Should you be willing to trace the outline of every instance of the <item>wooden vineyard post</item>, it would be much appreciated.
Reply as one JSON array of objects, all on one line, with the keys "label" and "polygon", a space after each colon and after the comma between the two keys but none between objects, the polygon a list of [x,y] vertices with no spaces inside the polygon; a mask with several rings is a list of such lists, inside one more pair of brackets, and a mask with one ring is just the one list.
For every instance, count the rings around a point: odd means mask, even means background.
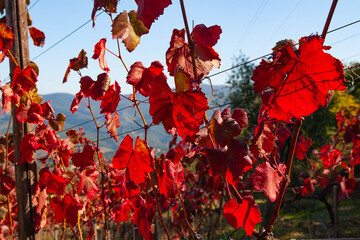
[{"label": "wooden vineyard post", "polygon": [[[15,115],[16,108],[13,104],[13,122],[14,144],[14,153],[16,182],[16,191],[18,210],[18,219],[19,239],[35,239],[35,232],[34,228],[35,212],[32,205],[32,199],[35,189],[37,181],[37,175],[36,162],[30,163],[26,162],[22,165],[18,165],[18,161],[20,156],[19,148],[21,140],[25,134],[33,132],[33,125],[26,123],[22,124],[18,122]],[[11,28],[14,35],[14,42],[10,49],[11,52],[20,68],[23,69],[27,67],[30,61],[29,55],[28,36],[27,9],[25,0],[5,0],[6,10],[6,19],[7,25]],[[10,75],[12,80],[14,70],[16,66],[15,62],[10,60]]]}]

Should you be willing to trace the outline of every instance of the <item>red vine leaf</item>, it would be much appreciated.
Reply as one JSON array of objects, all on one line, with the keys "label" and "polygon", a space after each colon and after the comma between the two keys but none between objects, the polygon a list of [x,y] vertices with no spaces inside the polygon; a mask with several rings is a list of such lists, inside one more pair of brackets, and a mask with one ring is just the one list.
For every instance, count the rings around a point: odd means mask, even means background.
[{"label": "red vine leaf", "polygon": [[105,49],[106,40],[107,39],[103,38],[95,45],[94,53],[92,57],[94,59],[99,59],[99,65],[101,69],[107,72],[111,71],[109,70],[107,62],[105,58],[105,53],[106,47]]},{"label": "red vine leaf", "polygon": [[238,204],[236,200],[233,198],[224,205],[223,211],[223,216],[232,227],[236,229],[240,227],[244,228],[247,235],[251,237],[256,224],[261,223],[261,216],[258,205],[255,202],[252,196],[244,196],[241,204]]},{"label": "red vine leaf", "polygon": [[[236,111],[238,120],[233,119],[229,108],[226,108],[220,113],[219,109],[215,111],[209,123],[209,132],[216,144],[218,144],[222,147],[228,145],[233,138],[241,134],[242,126],[246,126],[246,122],[248,122],[247,115],[243,110],[240,114],[240,110]],[[240,121],[241,125],[237,122]]]},{"label": "red vine leaf", "polygon": [[258,93],[268,88],[270,88],[274,90],[268,104],[265,105],[270,117],[282,120],[288,120],[293,117],[300,119],[304,116],[308,116],[320,107],[327,107],[329,102],[329,90],[345,90],[344,79],[343,64],[337,59],[322,51],[330,48],[323,46],[324,40],[317,36],[311,36],[309,37],[300,39],[299,49],[294,51],[293,46],[289,43],[279,49],[274,60],[272,62],[263,60],[260,64],[254,71],[252,79],[254,82],[254,91]]},{"label": "red vine leaf", "polygon": [[13,43],[14,35],[11,30],[11,28],[6,25],[7,24],[1,23],[0,26],[0,49],[4,55],[5,55],[9,54],[7,53],[12,44]]},{"label": "red vine leaf", "polygon": [[88,59],[86,55],[86,51],[83,50],[85,49],[82,49],[77,57],[69,60],[70,62],[67,69],[63,79],[63,83],[67,82],[68,77],[71,70],[78,71],[81,69],[86,68],[87,68],[88,64]]},{"label": "red vine leaf", "polygon": [[99,74],[96,81],[94,81],[88,76],[82,77],[80,81],[81,86],[81,90],[85,98],[86,97],[91,97],[94,101],[102,100],[104,96],[108,90],[110,85],[110,78],[107,73],[101,73],[103,74]]},{"label": "red vine leaf", "polygon": [[96,183],[97,177],[98,179],[99,173],[94,169],[85,169],[81,172],[80,177],[80,181],[79,183],[77,192],[79,193],[82,191],[84,191],[89,199],[93,199],[97,193],[98,192],[98,188]]},{"label": "red vine leaf", "polygon": [[115,113],[119,102],[121,100],[120,96],[121,90],[120,86],[116,80],[115,83],[116,84],[111,85],[103,97],[100,106],[101,110],[100,113]]},{"label": "red vine leaf", "polygon": [[269,162],[264,162],[264,163],[257,166],[254,173],[251,178],[251,181],[253,185],[255,190],[260,191],[264,191],[264,195],[268,197],[271,202],[273,202],[276,200],[279,193],[279,189],[282,181],[283,181],[286,168],[286,166],[282,163],[275,169],[271,166]]},{"label": "red vine leaf", "polygon": [[[136,11],[130,11],[128,15],[126,11],[124,11],[118,15],[114,20],[114,21],[112,25],[112,38],[115,39],[121,38],[126,48],[129,52],[132,52],[140,42],[140,36],[141,36],[148,33],[150,31],[144,25],[137,17],[137,15]],[[129,14],[129,18],[128,20],[128,16]]]},{"label": "red vine leaf", "polygon": [[138,6],[138,19],[143,22],[145,26],[149,29],[154,21],[161,15],[163,14],[165,8],[169,6],[173,2],[170,0],[135,0]]},{"label": "red vine leaf", "polygon": [[62,175],[60,170],[56,168],[51,173],[50,168],[46,167],[39,171],[39,186],[42,191],[46,186],[47,190],[47,193],[53,193],[59,195],[63,195],[65,191],[65,187],[68,185],[69,181],[65,178]]},{"label": "red vine leaf", "polygon": [[16,84],[19,84],[24,91],[28,92],[31,88],[36,86],[35,82],[36,83],[38,81],[37,76],[33,69],[29,66],[28,67],[23,70],[22,70],[18,67],[15,68],[14,73],[12,85],[12,87],[13,89]]},{"label": "red vine leaf", "polygon": [[305,139],[305,137],[303,136],[301,136],[297,143],[295,150],[296,157],[301,160],[302,160],[306,157],[306,153],[309,149],[312,144],[312,139]]},{"label": "red vine leaf", "polygon": [[5,196],[10,193],[11,190],[15,188],[15,167],[16,166],[13,165],[3,168],[3,166],[0,166],[0,194],[5,195]]},{"label": "red vine leaf", "polygon": [[63,201],[60,197],[53,197],[51,200],[51,205],[54,210],[55,217],[55,221],[60,223],[64,221],[64,219],[73,227],[77,225],[78,219],[78,212],[81,208],[81,206],[78,200],[71,196],[72,195],[66,194]]},{"label": "red vine leaf", "polygon": [[163,65],[158,61],[154,61],[149,68],[145,68],[141,62],[135,62],[131,67],[129,72],[127,76],[127,83],[130,84],[135,87],[136,90],[140,92],[143,96],[148,97],[150,94],[151,87],[153,82],[155,78],[160,77],[158,78],[166,79],[166,77],[163,72]]},{"label": "red vine leaf", "polygon": [[[171,76],[174,76],[176,69],[179,67],[186,73],[190,76],[191,79],[195,79],[195,77],[191,55],[188,43],[185,40],[185,29],[180,30],[174,29],[170,43],[170,46],[166,53],[166,61],[169,72]],[[204,43],[203,38],[199,37],[200,42],[194,41],[194,47],[196,66],[196,70],[198,75],[207,75],[213,67],[218,68],[220,67],[220,60],[219,56],[211,46],[207,45],[203,45],[200,43]],[[214,43],[214,39],[209,41]]]},{"label": "red vine leaf", "polygon": [[160,193],[165,195],[166,199],[167,198],[171,196],[173,197],[177,195],[177,190],[182,188],[181,187],[184,183],[184,169],[181,163],[182,162],[174,163],[175,162],[168,160],[164,160],[166,161],[163,161],[161,166],[158,172],[159,186]]},{"label": "red vine leaf", "polygon": [[72,160],[73,164],[77,167],[84,168],[95,165],[94,158],[95,151],[93,147],[89,145],[85,145],[82,151],[83,152],[78,152],[73,154],[72,156]]},{"label": "red vine leaf", "polygon": [[28,28],[31,37],[33,40],[35,46],[39,46],[43,47],[43,46],[45,42],[45,34],[41,31],[37,29],[34,27],[29,27],[29,30]]},{"label": "red vine leaf", "polygon": [[137,136],[135,143],[135,149],[133,146],[133,140],[130,135],[126,135],[126,136],[121,143],[119,147],[112,160],[113,167],[117,169],[121,169],[126,168],[127,173],[128,173],[130,178],[137,184],[144,183],[147,178],[147,174],[152,172],[154,168],[153,165],[153,159],[150,150],[145,141],[141,140]]},{"label": "red vine leaf", "polygon": [[91,18],[93,22],[93,29],[95,26],[96,12],[102,9],[107,13],[115,13],[117,12],[117,8],[118,0],[94,0],[94,6],[92,11]]},{"label": "red vine leaf", "polygon": [[192,32],[192,37],[196,43],[204,46],[208,46],[211,47],[215,45],[219,39],[222,32],[220,26],[216,25],[209,27],[210,28],[207,27],[203,24],[198,24],[200,25],[196,25]]},{"label": "red vine leaf", "polygon": [[117,112],[114,112],[114,117],[112,117],[111,113],[107,113],[105,117],[106,121],[105,123],[108,131],[107,131],[113,139],[114,138],[118,143],[117,128],[121,127],[120,126],[119,115]]},{"label": "red vine leaf", "polygon": [[165,79],[156,79],[151,87],[150,98],[149,97],[150,107],[149,112],[153,119],[154,124],[163,123],[165,130],[170,131],[174,128],[176,128],[180,136],[184,139],[188,137],[193,137],[198,132],[199,128],[203,122],[203,117],[207,108],[208,110],[207,100],[204,93],[198,90],[192,91],[186,91],[178,93],[172,92]]},{"label": "red vine leaf", "polygon": [[273,151],[274,145],[275,135],[274,137],[273,132],[274,128],[272,120],[265,119],[259,123],[255,130],[255,135],[253,139],[251,140],[252,144],[250,148],[251,153],[257,158],[261,158],[268,155]]},{"label": "red vine leaf", "polygon": [[145,201],[140,195],[136,195],[132,200],[132,206],[134,210],[134,214],[132,217],[133,222],[138,228],[140,233],[143,237],[146,240],[153,240],[153,237],[154,229],[151,225],[153,220],[155,216],[155,205],[156,203],[154,199],[148,194],[146,194],[145,199]]},{"label": "red vine leaf", "polygon": [[222,174],[226,178],[229,183],[233,185],[241,179],[244,172],[245,172],[252,168],[252,162],[244,146],[240,141],[236,139],[232,139],[228,144],[228,148],[225,152],[219,149],[210,148],[206,148],[205,152],[209,162],[211,170],[214,175]]}]

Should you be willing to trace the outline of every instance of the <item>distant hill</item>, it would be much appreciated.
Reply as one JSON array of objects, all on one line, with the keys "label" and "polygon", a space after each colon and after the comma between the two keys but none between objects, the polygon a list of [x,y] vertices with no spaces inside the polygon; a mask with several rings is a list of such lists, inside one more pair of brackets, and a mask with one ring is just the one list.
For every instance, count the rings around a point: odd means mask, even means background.
[{"label": "distant hill", "polygon": [[[74,98],[74,95],[65,93],[53,93],[55,94],[42,95],[44,101],[51,101],[51,104],[56,114],[61,113],[65,114],[67,118],[65,123],[63,132],[58,134],[64,138],[66,130],[70,128],[79,129],[79,126],[83,128],[87,138],[96,141],[96,128],[89,111],[83,103],[79,104],[78,110],[73,115],[69,109]],[[118,144],[114,139],[108,139],[109,135],[105,127],[102,128],[100,132],[100,147],[108,159],[114,155],[120,143],[127,133],[135,139],[137,135],[144,139],[144,131],[140,130],[135,132],[130,132],[133,130],[139,129],[139,126],[132,121],[135,113],[134,109],[126,106],[132,105],[130,101],[124,98],[122,98],[117,109],[124,109],[119,111],[119,116],[121,125],[118,129],[118,134],[124,134],[119,136],[119,140]],[[166,151],[168,148],[168,144],[172,137],[166,133],[162,125],[160,125],[151,127],[148,131],[148,141],[152,147],[154,147],[158,153]],[[0,132],[1,134],[5,133],[10,115],[11,114],[4,114],[0,116]],[[140,103],[140,107],[147,123],[151,123],[152,119],[149,113],[149,103]],[[99,113],[100,101],[96,102],[92,101],[91,105],[94,111],[95,116],[99,117],[98,121],[101,126],[105,120]],[[227,90],[226,85],[214,85],[214,92],[226,92]],[[211,86],[203,84],[202,88],[208,98],[211,96]],[[138,123],[143,124],[139,115],[137,112],[135,119]],[[209,110],[207,114],[210,118],[214,110]],[[137,96],[140,101],[145,99],[138,94]]]}]

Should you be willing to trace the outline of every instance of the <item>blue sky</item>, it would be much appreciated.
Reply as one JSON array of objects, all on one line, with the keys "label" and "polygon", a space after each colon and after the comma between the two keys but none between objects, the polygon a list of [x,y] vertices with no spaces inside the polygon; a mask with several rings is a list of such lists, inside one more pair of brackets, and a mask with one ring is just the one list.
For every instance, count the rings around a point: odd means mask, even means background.
[{"label": "blue sky", "polygon": [[[231,67],[232,57],[238,55],[240,50],[252,59],[269,53],[276,42],[289,37],[297,41],[300,37],[317,33],[321,34],[332,0],[326,0],[238,0],[185,0],[185,5],[189,22],[194,24],[219,25],[223,31],[215,48],[222,60],[220,69],[214,69],[211,74]],[[96,60],[91,59],[95,44],[102,38],[107,38],[107,48],[117,53],[117,46],[111,35],[111,21],[108,15],[104,13],[97,18],[95,29],[89,23],[35,60],[39,67],[40,71],[38,87],[40,94],[59,92],[76,93],[79,89],[79,76],[72,71],[67,84],[62,84],[62,79],[70,59],[77,56],[81,49],[87,51],[89,59],[89,68],[82,71],[83,75],[88,75],[94,79],[102,72]],[[64,0],[60,1],[38,0],[32,0],[31,6],[36,3],[30,10],[33,26],[43,31],[46,36],[44,48],[34,47],[30,38],[30,54],[31,58],[39,55],[58,41],[90,19],[93,1],[87,0]],[[165,9],[164,14],[152,25],[149,34],[142,36],[139,46],[130,54],[121,42],[122,55],[129,68],[135,61],[142,61],[147,68],[152,61],[158,60],[165,65],[165,55],[174,28],[183,28],[183,23],[179,1],[173,0],[173,4]],[[347,64],[353,61],[360,61],[360,22],[328,35],[324,44],[332,46],[330,53]],[[329,29],[333,29],[360,19],[358,12],[360,1],[356,0],[339,1]],[[129,93],[131,88],[126,82],[126,72],[119,60],[107,52],[106,56],[109,66],[111,79],[119,82],[124,94]],[[136,10],[135,0],[121,0],[118,5],[118,12]],[[224,84],[229,74],[225,73],[212,78],[213,84]],[[4,80],[8,75],[8,64],[4,61],[0,66],[0,79]],[[169,78],[169,84],[173,86],[173,79]]]}]

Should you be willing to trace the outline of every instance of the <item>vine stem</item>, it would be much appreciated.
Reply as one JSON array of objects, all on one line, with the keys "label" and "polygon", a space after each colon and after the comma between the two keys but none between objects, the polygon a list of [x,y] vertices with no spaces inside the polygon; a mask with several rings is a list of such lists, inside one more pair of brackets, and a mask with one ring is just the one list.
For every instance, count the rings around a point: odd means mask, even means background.
[{"label": "vine stem", "polygon": [[12,54],[10,50],[8,50],[8,52],[11,57],[11,58],[14,62],[17,67],[19,67],[19,66],[16,60]]},{"label": "vine stem", "polygon": [[[8,146],[9,138],[9,131],[10,131],[13,114],[12,110],[7,130],[5,137],[5,156],[6,160],[5,167],[8,167],[9,160],[9,150]],[[10,234],[12,240],[13,238],[14,232],[12,215],[11,212],[11,207],[10,194],[7,194],[7,206],[9,219],[10,229]]]},{"label": "vine stem", "polygon": [[[133,87],[133,101],[140,115],[144,125],[143,127],[145,132],[145,139],[143,140],[147,141],[147,131],[149,127],[147,124],[143,114],[139,106],[139,104],[136,98],[136,91],[134,85]],[[110,51],[108,50],[110,52],[116,56],[120,59],[126,71],[129,72],[129,70],[124,61],[121,54],[120,48],[120,44],[119,39],[115,39],[117,40],[118,53],[120,54],[118,56]],[[113,24],[114,21],[111,12],[109,15]]]},{"label": "vine stem", "polygon": [[194,79],[198,78],[197,77],[196,63],[195,60],[194,45],[191,39],[191,37],[188,23],[186,13],[184,4],[183,0],[180,0],[181,9],[184,22],[186,32],[188,40],[189,47],[191,55],[192,62],[194,74]]},{"label": "vine stem", "polygon": [[179,189],[177,185],[177,190],[179,195],[179,199],[181,203],[184,215],[185,221],[187,225],[190,229],[193,235],[196,237],[197,235],[194,229],[189,222],[188,219],[184,203],[183,199],[181,195],[180,189]]},{"label": "vine stem", "polygon": [[104,212],[104,229],[105,237],[106,239],[107,233],[107,214],[105,206],[106,206],[105,199],[104,187],[105,177],[105,173],[103,165],[100,157],[99,150],[99,132],[100,128],[97,122],[92,109],[91,105],[90,96],[88,99],[88,109],[89,109],[93,119],[96,126],[97,132],[97,137],[96,142],[97,140],[96,148],[96,152],[100,167],[101,171],[101,186],[102,184],[101,196],[103,204]]},{"label": "vine stem", "polygon": [[148,173],[148,177],[154,193],[155,198],[159,216],[160,221],[162,224],[168,239],[169,240],[171,239],[167,228],[163,219],[162,214],[161,208],[159,203],[160,203],[158,198],[156,190],[153,182],[152,181],[152,177],[151,179],[150,173]]},{"label": "vine stem", "polygon": [[[293,134],[288,157],[285,175],[286,177],[282,182],[278,198],[276,202],[275,210],[267,228],[266,231],[269,232],[271,231],[277,218],[278,217],[281,205],[286,189],[286,188],[290,181],[292,163],[295,151],[295,149],[298,137],[301,127],[302,123],[302,119],[300,120],[296,120],[295,127]],[[331,20],[337,4],[338,0],[333,0],[327,19],[321,36],[322,39],[325,39]]]},{"label": "vine stem", "polygon": [[295,127],[293,134],[288,157],[287,162],[285,177],[281,183],[281,187],[279,193],[278,200],[277,198],[275,209],[271,219],[269,223],[269,225],[266,230],[267,232],[271,232],[272,229],[277,218],[279,214],[282,201],[285,194],[286,188],[290,181],[291,171],[292,164],[295,151],[295,149],[298,137],[301,128],[302,122],[302,120],[296,120]]}]

